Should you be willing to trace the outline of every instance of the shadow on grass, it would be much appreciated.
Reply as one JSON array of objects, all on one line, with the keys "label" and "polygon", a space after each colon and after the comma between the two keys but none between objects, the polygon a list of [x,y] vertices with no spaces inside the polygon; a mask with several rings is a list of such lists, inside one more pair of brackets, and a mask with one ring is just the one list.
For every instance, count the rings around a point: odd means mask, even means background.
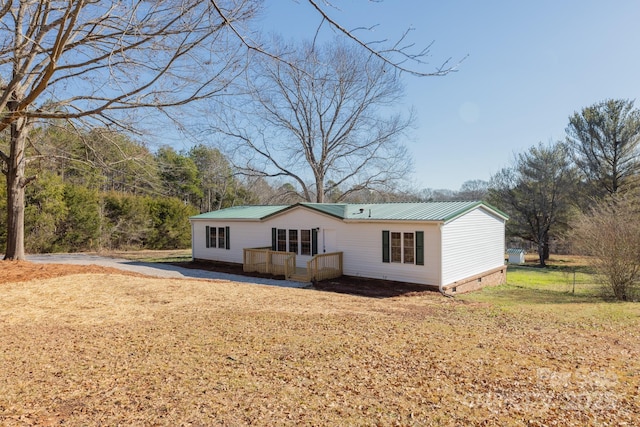
[{"label": "shadow on grass", "polygon": [[526,286],[512,285],[503,285],[486,291],[488,297],[490,294],[491,300],[505,302],[511,301],[515,304],[577,304],[607,302],[614,302],[610,299],[605,297],[598,293],[575,293],[550,289],[534,288]]},{"label": "shadow on grass", "polygon": [[557,264],[550,264],[543,267],[538,264],[533,263],[529,263],[517,265],[511,264],[509,266],[509,271],[535,271],[543,274],[554,273],[560,273],[571,274],[575,273],[594,274],[594,270],[591,266],[585,265],[562,264],[562,260],[554,262]]},{"label": "shadow on grass", "polygon": [[[313,289],[329,292],[374,298],[389,298],[401,296],[408,296],[420,294],[425,292],[434,293],[439,292],[438,286],[432,286],[409,283],[386,280],[365,278],[352,276],[342,276],[338,278],[321,281],[313,284]],[[169,264],[185,268],[189,268],[256,278],[265,278],[284,281],[284,276],[275,276],[268,274],[264,274],[253,272],[244,272],[242,264],[213,261],[192,261],[188,262],[178,262]]]},{"label": "shadow on grass", "polygon": [[375,298],[389,298],[401,296],[411,296],[421,294],[426,292],[431,293],[439,293],[439,288],[435,286],[424,285],[386,280],[347,276],[341,276],[340,278],[332,279],[314,283],[314,289],[330,292]]}]

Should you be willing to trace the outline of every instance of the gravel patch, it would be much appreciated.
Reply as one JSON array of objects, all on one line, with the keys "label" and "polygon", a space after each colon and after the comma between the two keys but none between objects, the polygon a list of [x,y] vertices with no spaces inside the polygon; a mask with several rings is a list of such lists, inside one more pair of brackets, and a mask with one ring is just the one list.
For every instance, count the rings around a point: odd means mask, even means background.
[{"label": "gravel patch", "polygon": [[81,265],[95,265],[114,268],[160,278],[190,278],[220,280],[225,280],[235,282],[294,288],[305,288],[310,284],[291,281],[252,277],[202,270],[186,268],[164,263],[151,263],[85,254],[40,254],[38,255],[28,255],[26,260],[36,263],[68,264]]}]

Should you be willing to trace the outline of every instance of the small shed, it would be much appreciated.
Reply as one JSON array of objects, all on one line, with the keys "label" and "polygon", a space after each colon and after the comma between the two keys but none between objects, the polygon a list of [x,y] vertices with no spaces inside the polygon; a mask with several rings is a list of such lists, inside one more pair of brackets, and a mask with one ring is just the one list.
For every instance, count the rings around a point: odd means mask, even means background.
[{"label": "small shed", "polygon": [[509,248],[511,249],[507,249],[508,261],[510,263],[518,264],[522,264],[525,263],[525,251],[524,249],[516,248]]}]

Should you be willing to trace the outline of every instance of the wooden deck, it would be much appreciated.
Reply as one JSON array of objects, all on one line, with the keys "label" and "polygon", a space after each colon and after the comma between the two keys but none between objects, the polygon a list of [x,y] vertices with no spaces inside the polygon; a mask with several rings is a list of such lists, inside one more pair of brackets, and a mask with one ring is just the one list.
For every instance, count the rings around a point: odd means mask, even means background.
[{"label": "wooden deck", "polygon": [[315,255],[312,259],[307,262],[307,268],[296,267],[296,254],[291,252],[282,252],[274,251],[269,248],[245,248],[243,256],[243,270],[246,272],[256,272],[280,275],[284,275],[286,279],[305,283],[315,281],[325,280],[342,276],[343,272],[343,252],[338,252]]}]

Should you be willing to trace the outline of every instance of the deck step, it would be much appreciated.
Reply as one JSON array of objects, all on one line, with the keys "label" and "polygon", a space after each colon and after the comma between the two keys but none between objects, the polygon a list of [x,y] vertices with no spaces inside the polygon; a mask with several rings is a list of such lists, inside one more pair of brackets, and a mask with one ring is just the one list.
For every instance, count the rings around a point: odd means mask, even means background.
[{"label": "deck step", "polygon": [[298,274],[294,274],[290,276],[288,280],[305,283],[308,283],[309,281],[305,273],[304,275]]}]

